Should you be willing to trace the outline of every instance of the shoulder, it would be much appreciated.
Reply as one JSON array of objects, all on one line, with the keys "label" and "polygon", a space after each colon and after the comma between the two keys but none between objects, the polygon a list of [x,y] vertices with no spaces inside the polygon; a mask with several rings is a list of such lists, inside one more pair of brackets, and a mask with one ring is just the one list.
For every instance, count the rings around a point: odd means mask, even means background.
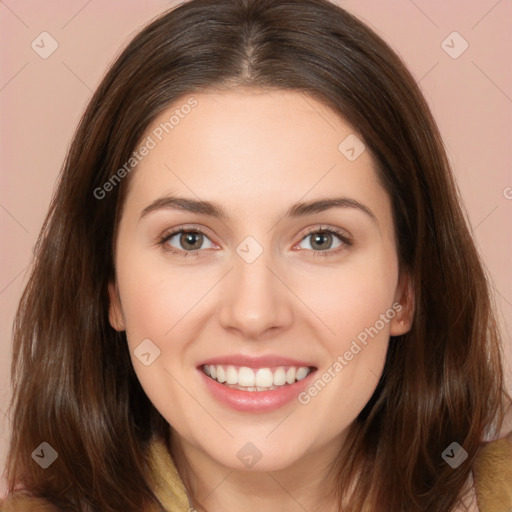
[{"label": "shoulder", "polygon": [[34,497],[22,492],[18,492],[8,495],[4,500],[0,500],[0,512],[63,512],[50,503],[43,499]]},{"label": "shoulder", "polygon": [[507,436],[485,444],[481,449],[473,467],[473,473],[479,507],[482,512],[512,509],[512,431]]}]

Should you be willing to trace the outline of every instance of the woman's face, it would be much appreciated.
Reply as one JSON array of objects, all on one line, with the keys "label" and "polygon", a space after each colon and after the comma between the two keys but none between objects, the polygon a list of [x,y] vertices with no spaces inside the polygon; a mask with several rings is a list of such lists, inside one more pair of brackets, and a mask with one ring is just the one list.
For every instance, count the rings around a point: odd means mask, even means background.
[{"label": "woman's face", "polygon": [[110,286],[112,327],[126,332],[134,369],[148,397],[175,430],[179,442],[192,453],[230,468],[271,470],[284,469],[321,453],[333,457],[347,430],[372,395],[383,369],[390,334],[400,335],[409,329],[409,319],[399,304],[407,283],[399,274],[390,201],[375,172],[371,156],[348,124],[317,100],[298,92],[241,90],[195,94],[176,102],[150,126],[138,152],[140,161],[133,171],[116,240],[116,284]]}]

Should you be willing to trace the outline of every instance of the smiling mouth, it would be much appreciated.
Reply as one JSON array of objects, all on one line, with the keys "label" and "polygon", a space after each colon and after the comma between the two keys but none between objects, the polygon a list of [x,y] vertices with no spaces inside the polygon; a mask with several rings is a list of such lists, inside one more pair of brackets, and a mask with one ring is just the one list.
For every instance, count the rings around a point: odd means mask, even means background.
[{"label": "smiling mouth", "polygon": [[222,365],[201,365],[201,369],[203,373],[213,380],[228,387],[235,389],[252,392],[270,391],[289,386],[306,378],[313,371],[317,369],[315,367],[297,366],[285,366],[273,367],[251,368],[244,366]]}]

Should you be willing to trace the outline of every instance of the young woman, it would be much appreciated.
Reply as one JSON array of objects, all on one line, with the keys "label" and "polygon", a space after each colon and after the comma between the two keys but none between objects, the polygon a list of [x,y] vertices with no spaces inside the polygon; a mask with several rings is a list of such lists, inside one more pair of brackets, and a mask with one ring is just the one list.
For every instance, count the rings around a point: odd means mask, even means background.
[{"label": "young woman", "polygon": [[504,412],[509,400],[504,390],[499,336],[485,275],[465,220],[438,129],[415,82],[395,53],[373,32],[342,9],[324,0],[192,0],[162,15],[136,36],[110,69],[87,108],[71,147],[37,247],[32,274],[18,309],[14,335],[12,437],[7,468],[10,495],[2,510],[113,511],[243,510],[318,511],[408,511],[502,510],[512,491],[506,479],[512,444],[504,438]]}]

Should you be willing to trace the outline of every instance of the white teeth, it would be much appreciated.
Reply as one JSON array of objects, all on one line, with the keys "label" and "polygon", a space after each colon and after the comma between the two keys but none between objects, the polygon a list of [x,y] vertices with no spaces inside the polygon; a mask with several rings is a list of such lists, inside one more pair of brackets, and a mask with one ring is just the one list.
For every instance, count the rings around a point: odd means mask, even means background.
[{"label": "white teeth", "polygon": [[238,384],[238,373],[236,369],[232,366],[228,366],[226,370],[226,383],[229,384]]},{"label": "white teeth", "polygon": [[267,388],[273,385],[273,374],[269,368],[262,368],[257,370],[255,378],[255,385],[259,388]]},{"label": "white teeth", "polygon": [[296,373],[296,377],[297,381],[299,381],[305,378],[308,374],[309,373],[309,369],[304,367],[301,367],[297,369]]},{"label": "white teeth", "polygon": [[217,369],[217,375],[216,380],[218,380],[218,382],[222,383],[226,382],[226,376],[224,368],[222,366],[218,366]]},{"label": "white teeth", "polygon": [[246,387],[254,387],[255,383],[255,377],[254,372],[251,368],[245,367],[241,367],[238,372],[238,385]]},{"label": "white teeth", "polygon": [[286,373],[286,380],[288,384],[292,384],[295,380],[296,370],[294,367],[290,367]]},{"label": "white teeth", "polygon": [[279,367],[274,373],[274,377],[273,381],[274,385],[279,386],[284,385],[286,382],[286,373],[284,369],[285,368]]},{"label": "white teeth", "polygon": [[247,367],[240,367],[217,365],[204,365],[203,368],[204,373],[213,379],[230,387],[250,391],[268,391],[287,384],[292,384],[305,378],[312,371],[307,367],[278,367],[273,371],[269,368],[264,368],[254,369]]}]

